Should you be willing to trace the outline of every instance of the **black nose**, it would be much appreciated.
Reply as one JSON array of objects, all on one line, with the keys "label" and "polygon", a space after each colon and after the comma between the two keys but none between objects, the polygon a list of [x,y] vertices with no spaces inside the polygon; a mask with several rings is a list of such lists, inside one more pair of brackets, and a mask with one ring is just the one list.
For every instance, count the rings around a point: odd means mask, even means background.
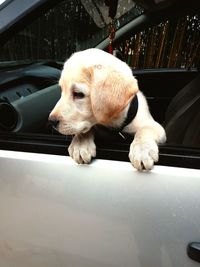
[{"label": "black nose", "polygon": [[58,124],[59,124],[59,120],[55,119],[56,118],[53,118],[49,119],[49,122],[53,128],[57,128]]}]

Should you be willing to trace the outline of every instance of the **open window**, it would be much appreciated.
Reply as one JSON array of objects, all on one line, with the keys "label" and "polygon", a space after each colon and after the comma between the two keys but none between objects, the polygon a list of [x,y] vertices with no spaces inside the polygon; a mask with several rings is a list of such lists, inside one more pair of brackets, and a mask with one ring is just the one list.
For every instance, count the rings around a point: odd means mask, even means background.
[{"label": "open window", "polygon": [[[106,1],[65,0],[56,2],[55,6],[51,7],[45,6],[45,12],[39,10],[33,14],[30,14],[26,24],[20,24],[18,29],[1,45],[0,58],[0,129],[1,147],[8,146],[7,140],[14,145],[14,149],[46,152],[51,153],[66,154],[66,137],[59,135],[49,127],[47,121],[49,113],[60,97],[60,90],[57,84],[59,79],[63,63],[73,52],[92,47],[96,47],[106,50],[109,42],[109,8]],[[199,119],[199,90],[195,88],[191,97],[191,87],[199,88],[199,66],[200,30],[199,14],[195,8],[182,10],[179,17],[176,10],[169,6],[177,1],[158,1],[152,5],[146,5],[147,1],[124,1],[119,1],[115,19],[116,35],[114,45],[121,53],[124,59],[130,66],[139,82],[140,88],[147,97],[151,112],[156,120],[170,128],[168,142],[166,146],[161,147],[161,163],[174,165],[174,162],[162,162],[162,154],[173,153],[176,148],[176,154],[199,154],[199,148]],[[101,133],[99,139],[97,156],[101,158],[124,160],[128,160],[129,138],[125,139],[111,135],[107,143],[107,133]],[[176,104],[181,102],[181,106]]]},{"label": "open window", "polygon": [[[0,53],[0,109],[3,113],[0,116],[0,130],[4,132],[27,133],[48,134],[52,134],[52,130],[47,125],[48,116],[51,110],[60,97],[60,90],[57,84],[60,76],[63,63],[73,52],[94,47],[108,36],[108,30],[110,21],[109,12],[109,4],[105,1],[66,0],[62,1],[57,1],[56,5],[45,12],[36,16],[33,19],[31,14],[27,25],[23,25],[23,29],[17,31],[2,45]],[[120,0],[118,4],[118,9],[116,14],[119,28],[128,22],[141,14],[143,10],[135,4],[133,0],[126,2]],[[9,111],[9,115],[5,114]]]}]

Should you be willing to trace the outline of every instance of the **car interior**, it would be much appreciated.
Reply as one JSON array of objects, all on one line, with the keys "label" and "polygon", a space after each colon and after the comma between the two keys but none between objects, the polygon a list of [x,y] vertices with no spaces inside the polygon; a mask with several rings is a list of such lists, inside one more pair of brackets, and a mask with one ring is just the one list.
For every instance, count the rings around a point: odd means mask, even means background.
[{"label": "car interior", "polygon": [[[132,61],[133,65],[131,66],[126,47],[129,41],[129,51],[133,58],[130,42],[135,38],[141,38],[139,34],[149,28],[149,35],[155,30],[155,25],[159,25],[170,20],[175,21],[179,1],[162,1],[161,5],[156,5],[154,1],[136,1],[140,6],[140,11],[135,18],[126,23],[117,32],[112,46],[122,53],[122,57],[132,68],[133,74],[138,80],[140,88],[147,98],[151,113],[155,119],[165,127],[167,134],[167,145],[179,147],[200,148],[200,92],[199,87],[200,83],[199,64],[198,47],[193,57],[193,62],[181,67],[174,65],[171,69],[165,65],[156,67],[140,66]],[[14,61],[7,63],[2,62],[0,69],[0,128],[1,134],[35,134],[38,136],[46,135],[52,137],[64,139],[71,138],[59,136],[48,124],[48,115],[60,97],[60,90],[57,84],[62,70],[63,62],[59,57],[54,60],[45,59],[33,61],[33,60]],[[200,37],[198,30],[200,26],[199,14],[195,8],[196,2],[191,0],[190,9],[186,9],[183,4],[179,13],[186,18],[189,16],[195,16],[196,33],[193,42],[199,41]],[[113,140],[115,142],[130,143],[130,137],[124,139],[114,133],[101,129],[96,131],[96,137],[100,144],[106,143],[105,139]],[[106,37],[95,46],[98,48],[106,50],[110,39]],[[85,5],[81,5],[82,9],[87,10]],[[177,20],[174,28],[179,26]],[[7,52],[5,43],[5,50],[1,50]],[[164,23],[161,27],[165,27]],[[173,46],[173,42],[169,45]],[[199,47],[199,43],[195,43]]]}]

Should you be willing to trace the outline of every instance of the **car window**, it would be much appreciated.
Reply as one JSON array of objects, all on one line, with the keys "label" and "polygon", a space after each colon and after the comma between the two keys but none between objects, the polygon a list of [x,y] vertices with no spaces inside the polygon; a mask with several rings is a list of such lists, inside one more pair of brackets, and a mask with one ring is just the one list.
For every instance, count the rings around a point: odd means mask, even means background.
[{"label": "car window", "polygon": [[[31,15],[31,22],[25,26],[22,30],[16,32],[1,46],[0,55],[0,132],[22,133],[35,134],[59,134],[53,131],[48,125],[48,116],[58,100],[60,96],[60,89],[57,84],[60,76],[63,63],[73,52],[96,46],[99,42],[108,37],[111,20],[109,16],[110,10],[105,1],[71,0],[65,0],[63,1],[57,1],[56,5],[35,19]],[[119,0],[115,17],[115,26],[118,30],[136,17],[143,13],[143,9],[132,1]]]},{"label": "car window", "polygon": [[[70,0],[66,0],[59,3],[22,30],[14,35],[1,49],[0,54],[0,61],[19,60],[37,60],[46,59],[63,61],[73,53],[73,52],[96,46],[97,44],[108,36],[109,24],[111,20],[108,15],[108,8],[104,1]],[[132,1],[119,1],[117,15],[116,28],[120,28],[129,21],[143,12],[143,10]]]},{"label": "car window", "polygon": [[[108,8],[104,1],[70,0],[61,1],[55,6],[34,20],[20,31],[15,33],[9,40],[2,45],[0,52],[0,131],[6,132],[57,135],[48,125],[48,115],[60,97],[60,90],[57,84],[60,76],[63,63],[73,52],[96,46],[108,37],[111,20],[108,16]],[[189,104],[186,97],[181,106],[176,104],[181,102],[176,98],[176,103],[172,105],[176,96],[196,75],[200,57],[199,51],[200,47],[200,26],[199,15],[189,15],[173,18],[153,26],[145,25],[144,30],[139,32],[133,27],[131,36],[122,38],[120,42],[114,42],[115,47],[121,52],[125,60],[132,69],[139,82],[140,88],[147,97],[151,112],[156,120],[165,126],[171,125],[170,135],[177,138],[168,144],[200,147],[199,131],[195,125],[200,125],[199,120],[198,96],[195,91],[194,97]],[[126,1],[120,0],[116,14],[115,27],[119,29],[145,12],[140,6],[136,5],[134,1]],[[184,73],[169,71],[175,68],[188,71]],[[192,109],[193,113],[185,114],[185,104],[188,109]],[[176,128],[187,134],[180,137]],[[169,114],[173,114],[174,121],[169,120]],[[179,119],[180,109],[182,113]],[[188,124],[181,123],[186,122],[186,117]],[[190,71],[194,69],[196,72]]]},{"label": "car window", "polygon": [[134,69],[159,68],[194,68],[198,66],[200,58],[199,49],[200,51],[200,20],[198,15],[184,15],[186,16],[177,17],[158,24],[152,27],[150,27],[138,33],[134,34],[129,38],[120,43],[117,48],[121,51],[127,63]]}]

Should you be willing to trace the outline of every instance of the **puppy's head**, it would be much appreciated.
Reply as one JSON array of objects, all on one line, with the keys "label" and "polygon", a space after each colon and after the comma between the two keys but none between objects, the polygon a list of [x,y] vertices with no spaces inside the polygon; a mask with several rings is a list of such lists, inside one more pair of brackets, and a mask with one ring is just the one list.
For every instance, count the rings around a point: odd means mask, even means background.
[{"label": "puppy's head", "polygon": [[50,114],[49,119],[57,130],[64,135],[70,135],[88,132],[95,124],[101,124],[108,126],[115,119],[117,119],[121,111],[126,107],[138,90],[137,81],[130,73],[123,73],[115,69],[115,66],[110,65],[106,66],[101,64],[88,67],[85,67],[84,64],[79,64],[78,67],[66,66],[62,72],[59,83],[62,91],[60,99]]},{"label": "puppy's head", "polygon": [[56,130],[62,134],[67,135],[72,135],[82,133],[89,131],[91,127],[95,124],[95,119],[92,111],[90,99],[91,83],[91,78],[88,72],[81,68],[72,69],[67,67],[63,69],[59,83],[61,90],[61,97],[52,111],[49,116],[50,121]]}]

